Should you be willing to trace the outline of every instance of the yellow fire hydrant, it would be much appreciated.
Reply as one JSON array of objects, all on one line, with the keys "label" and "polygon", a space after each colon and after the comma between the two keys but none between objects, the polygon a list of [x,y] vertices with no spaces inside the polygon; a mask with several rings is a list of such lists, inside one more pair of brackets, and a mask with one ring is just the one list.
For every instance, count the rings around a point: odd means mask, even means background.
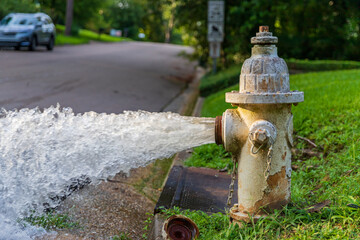
[{"label": "yellow fire hydrant", "polygon": [[229,109],[216,119],[216,144],[223,144],[226,150],[231,152],[237,166],[238,184],[238,202],[229,210],[233,222],[249,221],[251,216],[255,221],[270,212],[274,209],[278,209],[287,204],[290,200],[291,168],[291,148],[293,144],[292,132],[293,128],[291,108],[292,104],[304,101],[304,92],[290,91],[289,74],[285,61],[277,56],[277,49],[275,44],[279,40],[269,32],[267,26],[261,26],[259,32],[250,40],[253,45],[252,56],[243,63],[240,76],[240,90],[226,93],[226,101],[238,109]]}]

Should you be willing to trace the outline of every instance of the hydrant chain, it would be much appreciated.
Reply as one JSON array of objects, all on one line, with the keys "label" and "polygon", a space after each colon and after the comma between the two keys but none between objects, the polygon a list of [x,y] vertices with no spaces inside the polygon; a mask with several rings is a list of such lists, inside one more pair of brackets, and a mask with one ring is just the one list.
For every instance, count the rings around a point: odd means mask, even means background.
[{"label": "hydrant chain", "polygon": [[267,181],[269,177],[270,173],[271,165],[272,158],[273,148],[272,144],[271,144],[268,151],[267,158],[267,165],[266,169],[264,173],[265,180]]},{"label": "hydrant chain", "polygon": [[[254,140],[250,140],[251,144],[252,144],[251,149],[251,153],[255,155],[256,154],[265,146],[265,143],[261,144],[260,147],[258,147],[254,152],[255,146],[255,145],[253,141]],[[250,139],[252,135],[251,134],[250,132],[249,134],[249,139]]]},{"label": "hydrant chain", "polygon": [[234,185],[236,178],[236,173],[237,169],[236,165],[237,161],[237,158],[233,156],[232,158],[233,164],[233,169],[231,175],[231,182],[229,186],[229,191],[227,200],[227,204],[230,208],[232,201],[234,189]]},{"label": "hydrant chain", "polygon": [[251,147],[251,153],[255,155],[256,154],[258,154],[260,150],[267,146],[269,147],[267,154],[267,165],[265,170],[264,173],[265,180],[267,180],[270,174],[271,165],[273,149],[273,145],[275,141],[273,137],[270,135],[268,131],[260,129],[261,134],[262,132],[261,144],[255,151],[256,145],[259,145],[259,137],[258,130],[253,132],[250,132],[248,136],[250,142],[252,146]]}]

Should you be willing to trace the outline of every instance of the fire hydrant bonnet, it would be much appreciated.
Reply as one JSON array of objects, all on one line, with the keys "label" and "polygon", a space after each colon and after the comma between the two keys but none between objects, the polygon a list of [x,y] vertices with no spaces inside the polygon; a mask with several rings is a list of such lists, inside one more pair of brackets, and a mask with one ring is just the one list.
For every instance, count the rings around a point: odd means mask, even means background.
[{"label": "fire hydrant bonnet", "polygon": [[277,43],[277,37],[272,36],[272,33],[268,32],[268,28],[265,26],[260,26],[260,32],[256,34],[256,37],[251,38],[251,43],[256,45],[252,49],[252,56],[244,62],[241,71],[239,87],[240,85],[240,90],[226,93],[226,102],[234,104],[265,104],[288,103],[296,103],[304,101],[304,96],[302,92],[294,91],[290,91],[289,75],[287,66],[284,60],[277,55],[277,49],[274,43]]}]

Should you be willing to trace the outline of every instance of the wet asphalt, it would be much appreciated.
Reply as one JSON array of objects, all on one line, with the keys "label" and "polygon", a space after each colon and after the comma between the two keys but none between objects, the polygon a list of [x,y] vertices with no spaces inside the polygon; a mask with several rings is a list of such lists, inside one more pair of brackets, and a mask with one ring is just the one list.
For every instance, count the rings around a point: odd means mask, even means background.
[{"label": "wet asphalt", "polygon": [[195,64],[178,55],[181,51],[192,52],[191,48],[182,46],[166,44],[139,42],[124,42],[120,43],[94,43],[76,46],[57,46],[51,53],[41,46],[34,52],[24,50],[16,51],[12,49],[0,49],[0,106],[8,109],[19,108],[31,108],[36,107],[45,108],[58,103],[64,107],[71,107],[77,113],[90,111],[112,113],[120,113],[125,110],[162,111],[177,97],[186,86],[187,82],[191,80],[195,70]]}]

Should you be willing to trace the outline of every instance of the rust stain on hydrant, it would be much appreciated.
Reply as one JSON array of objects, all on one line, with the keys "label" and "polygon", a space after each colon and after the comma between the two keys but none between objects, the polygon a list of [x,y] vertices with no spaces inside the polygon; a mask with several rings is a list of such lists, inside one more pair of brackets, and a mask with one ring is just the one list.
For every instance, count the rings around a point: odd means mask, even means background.
[{"label": "rust stain on hydrant", "polygon": [[287,203],[287,194],[288,194],[287,190],[290,189],[290,182],[286,177],[286,172],[285,167],[282,167],[281,171],[273,175],[272,176],[271,174],[267,180],[268,188],[264,191],[264,195],[262,199],[257,202],[256,201],[254,212],[256,209],[260,209],[260,213],[264,213],[271,212],[272,209],[278,209],[286,205]]},{"label": "rust stain on hydrant", "polygon": [[249,215],[256,220],[270,212],[274,209],[278,209],[287,204],[290,200],[291,156],[291,147],[293,143],[292,134],[293,130],[291,108],[292,104],[302,102],[304,98],[303,92],[290,91],[290,87],[288,69],[285,61],[277,56],[277,49],[275,45],[278,40],[269,30],[267,26],[260,26],[259,31],[250,41],[254,46],[252,50],[252,56],[244,62],[241,70],[239,90],[226,93],[226,101],[239,108],[226,110],[222,116],[216,119],[216,143],[221,144],[237,159],[238,167],[238,203],[231,208],[230,215],[234,222],[249,221]]},{"label": "rust stain on hydrant", "polygon": [[[264,194],[262,199],[256,202],[253,207],[247,208],[240,203],[237,210],[242,212],[246,214],[265,215],[273,209],[279,209],[287,204],[286,198],[287,192],[283,192],[283,189],[288,189],[290,186],[290,182],[286,178],[286,172],[285,168],[282,168],[282,171],[270,176],[267,181],[268,187],[264,190]],[[238,220],[243,220],[247,221],[247,218],[243,218],[239,217]]]}]

